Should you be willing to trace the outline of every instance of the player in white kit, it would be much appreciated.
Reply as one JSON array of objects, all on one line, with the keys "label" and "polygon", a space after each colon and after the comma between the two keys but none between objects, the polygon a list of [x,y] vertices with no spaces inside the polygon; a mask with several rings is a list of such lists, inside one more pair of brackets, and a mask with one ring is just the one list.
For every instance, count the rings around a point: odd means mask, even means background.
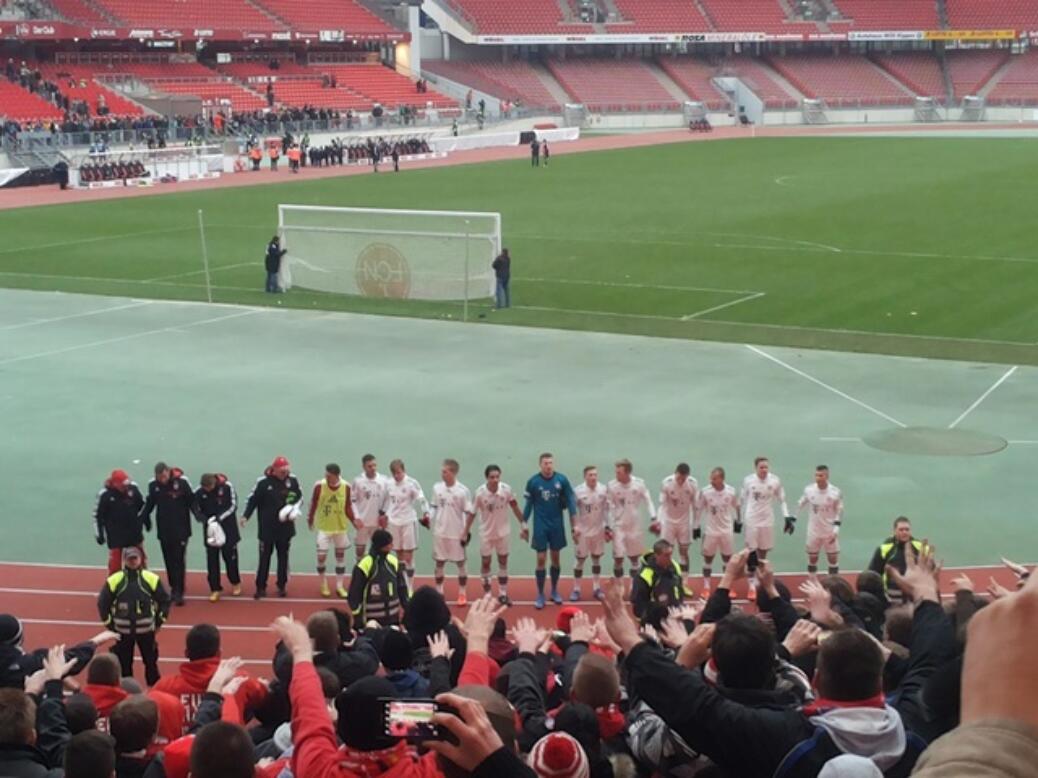
[{"label": "player in white kit", "polygon": [[465,544],[466,530],[473,512],[472,492],[456,479],[460,468],[457,460],[445,459],[441,468],[441,480],[433,486],[432,510],[430,519],[434,542],[435,581],[437,590],[443,594],[444,569],[446,562],[454,562],[457,567],[459,592],[456,602],[461,607],[467,606],[467,580]]},{"label": "player in white kit", "polygon": [[829,483],[829,468],[825,465],[819,465],[815,472],[815,482],[806,486],[797,506],[798,515],[807,506],[809,510],[809,520],[806,545],[808,560],[807,570],[810,575],[817,574],[817,564],[820,551],[825,550],[828,559],[830,575],[837,575],[839,571],[839,533],[842,522],[844,507],[842,492],[836,486]]},{"label": "player in white kit", "polygon": [[426,521],[429,517],[429,506],[419,482],[407,474],[404,462],[398,458],[390,463],[391,478],[388,483],[385,499],[382,509],[387,518],[387,527],[393,538],[393,551],[404,565],[409,588],[412,586],[414,575],[414,552],[417,546],[419,511]]},{"label": "player in white kit", "polygon": [[692,522],[698,499],[698,483],[690,474],[690,466],[686,463],[678,463],[674,473],[663,480],[659,497],[659,521],[652,531],[660,533],[663,539],[678,547],[681,565],[686,574],[690,571],[689,548],[691,542]]},{"label": "player in white kit", "polygon": [[735,526],[740,522],[739,513],[740,506],[738,495],[733,487],[725,483],[725,470],[720,467],[716,467],[710,472],[710,484],[699,492],[699,510],[695,520],[694,537],[698,539],[700,533],[699,524],[701,520],[706,524],[703,534],[702,553],[704,560],[703,574],[704,582],[704,596],[708,595],[711,589],[712,563],[716,553],[720,553],[725,565],[733,554]]},{"label": "player in white kit", "polygon": [[596,466],[586,466],[583,471],[584,481],[574,489],[578,513],[574,523],[576,547],[576,561],[574,571],[574,587],[570,595],[570,601],[575,602],[581,600],[581,582],[583,577],[585,561],[589,555],[592,559],[591,569],[593,582],[593,596],[598,600],[602,594],[600,578],[602,570],[601,559],[605,551],[606,535],[609,525],[609,503],[606,486],[598,482],[598,472]]},{"label": "player in white kit", "polygon": [[[764,560],[775,544],[775,526],[774,503],[779,502],[783,517],[787,519],[791,516],[788,509],[785,492],[780,480],[775,474],[770,472],[770,463],[766,457],[757,457],[754,461],[755,472],[748,475],[743,479],[740,496],[743,513],[746,546],[752,551],[756,551],[758,560]],[[756,570],[750,578],[749,598],[755,600],[757,585]]]},{"label": "player in white kit", "polygon": [[637,577],[642,557],[645,552],[644,539],[644,526],[639,508],[644,504],[650,516],[650,522],[656,522],[656,511],[649,490],[642,479],[633,475],[633,465],[628,459],[621,459],[615,463],[615,478],[609,481],[607,489],[612,526],[611,530],[614,561],[614,578],[623,578],[623,557],[629,559],[631,578]]},{"label": "player in white kit", "polygon": [[362,471],[351,483],[351,498],[356,527],[355,548],[358,562],[366,555],[366,547],[374,530],[386,526],[386,517],[383,511],[383,505],[389,480],[387,477],[377,472],[377,464],[375,456],[371,454],[365,454],[362,458]]},{"label": "player in white kit", "polygon": [[478,513],[480,519],[479,528],[480,539],[481,573],[484,595],[490,594],[492,586],[491,571],[493,555],[498,557],[498,599],[503,606],[512,604],[507,595],[508,581],[508,559],[511,534],[509,512],[522,524],[522,515],[511,487],[501,480],[501,468],[492,463],[485,468],[485,483],[478,488],[473,503],[473,512],[469,516],[466,528],[466,543],[471,535],[471,527]]}]

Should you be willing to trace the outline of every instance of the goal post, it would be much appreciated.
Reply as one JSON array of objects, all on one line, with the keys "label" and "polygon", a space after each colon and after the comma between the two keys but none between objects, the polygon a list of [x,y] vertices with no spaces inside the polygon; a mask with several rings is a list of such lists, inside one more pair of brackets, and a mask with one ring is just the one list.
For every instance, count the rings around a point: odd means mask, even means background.
[{"label": "goal post", "polygon": [[337,294],[382,298],[465,302],[494,295],[494,274],[490,264],[501,251],[501,214],[488,212],[433,211],[279,204],[278,209],[278,231],[286,254],[281,266],[280,281],[282,290],[294,287]]}]

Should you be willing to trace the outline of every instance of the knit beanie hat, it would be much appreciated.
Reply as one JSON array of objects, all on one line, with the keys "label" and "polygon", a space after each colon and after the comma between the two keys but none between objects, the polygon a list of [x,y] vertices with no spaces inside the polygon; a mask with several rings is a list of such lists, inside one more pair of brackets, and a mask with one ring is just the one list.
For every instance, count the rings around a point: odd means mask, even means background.
[{"label": "knit beanie hat", "polygon": [[23,627],[19,619],[10,614],[0,614],[0,646],[9,647],[13,647],[21,645],[23,637]]},{"label": "knit beanie hat", "polygon": [[345,745],[353,749],[363,751],[374,751],[393,747],[398,743],[396,739],[385,735],[381,698],[396,698],[396,688],[384,677],[368,676],[353,683],[337,696],[335,704],[338,715],[337,727],[339,736]]},{"label": "knit beanie hat", "polygon": [[413,652],[411,642],[406,634],[396,630],[388,630],[385,636],[379,651],[381,662],[388,671],[400,671],[410,669],[413,662]]},{"label": "knit beanie hat", "polygon": [[528,763],[539,778],[589,778],[590,772],[587,756],[578,742],[570,735],[559,732],[554,732],[538,740],[528,756]]}]

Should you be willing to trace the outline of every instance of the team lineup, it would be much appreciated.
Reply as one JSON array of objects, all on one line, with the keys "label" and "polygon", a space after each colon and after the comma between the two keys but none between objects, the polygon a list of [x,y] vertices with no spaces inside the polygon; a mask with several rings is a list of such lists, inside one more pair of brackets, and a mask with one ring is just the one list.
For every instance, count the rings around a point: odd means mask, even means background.
[{"label": "team lineup", "polygon": [[[525,483],[520,510],[519,497],[502,478],[502,468],[492,464],[483,469],[485,481],[474,493],[457,479],[461,467],[455,459],[444,459],[430,500],[399,458],[389,463],[389,476],[379,472],[375,456],[364,454],[361,473],[347,483],[338,464],[327,464],[324,477],[313,485],[305,518],[315,536],[316,564],[322,596],[347,598],[346,553],[352,544],[361,561],[376,529],[387,530],[409,586],[414,578],[420,526],[431,531],[435,587],[442,593],[448,563],[456,567],[459,606],[467,605],[467,550],[475,527],[478,532],[482,591],[492,593],[496,557],[497,598],[507,605],[512,518],[518,523],[520,540],[529,541],[536,554],[537,609],[564,602],[559,587],[562,550],[567,544],[566,515],[576,551],[569,601],[581,601],[585,568],[590,558],[591,597],[601,597],[602,560],[611,544],[612,576],[623,579],[625,560],[634,579],[646,558],[645,527],[658,538],[652,552],[677,548],[680,560],[679,575],[689,575],[691,546],[701,542],[703,594],[709,594],[715,556],[726,563],[735,551],[736,537],[743,534],[754,568],[776,545],[776,506],[781,510],[784,533],[793,535],[798,515],[808,511],[806,545],[808,573],[817,573],[819,556],[825,553],[830,575],[838,572],[840,530],[844,509],[842,492],[829,482],[829,467],[819,465],[791,513],[780,478],[770,471],[770,460],[759,456],[738,489],[727,483],[724,468],[714,467],[702,488],[683,462],[661,482],[657,507],[644,480],[634,475],[630,460],[617,460],[613,479],[603,485],[596,466],[583,468],[583,481],[574,488],[566,476],[556,471],[551,453],[539,456],[539,470]],[[236,489],[225,475],[206,472],[194,491],[182,471],[159,462],[144,495],[124,470],[114,470],[97,497],[94,519],[96,541],[109,547],[109,572],[120,569],[123,549],[142,545],[153,514],[173,601],[184,603],[187,545],[194,519],[204,526],[210,599],[215,603],[221,596],[221,559],[234,595],[242,594],[237,549],[241,530],[255,514],[258,526],[259,554],[254,597],[266,597],[272,559],[276,556],[277,595],[285,597],[289,578],[289,552],[297,521],[304,517],[304,492],[287,459],[279,455],[256,482],[239,517]],[[755,598],[757,580],[751,576],[749,596]],[[328,571],[329,551],[334,557],[333,572]]]}]

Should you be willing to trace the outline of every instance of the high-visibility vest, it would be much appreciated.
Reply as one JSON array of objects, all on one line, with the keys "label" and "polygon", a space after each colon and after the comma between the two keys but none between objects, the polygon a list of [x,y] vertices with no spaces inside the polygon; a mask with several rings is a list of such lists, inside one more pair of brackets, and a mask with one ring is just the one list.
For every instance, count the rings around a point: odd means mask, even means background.
[{"label": "high-visibility vest", "polygon": [[108,627],[121,634],[154,632],[161,624],[159,618],[159,609],[154,597],[160,585],[160,579],[156,573],[142,568],[138,573],[138,580],[141,591],[130,590],[130,582],[125,570],[121,570],[108,577],[107,585],[112,594],[112,603],[110,609]]},{"label": "high-visibility vest", "polygon": [[[880,544],[880,552],[881,558],[884,564],[884,571],[882,575],[884,586],[888,588],[888,576],[885,569],[886,562],[892,557],[898,545],[897,541],[890,541]],[[924,547],[922,542],[911,538],[910,542],[915,551],[917,556],[921,553]]]},{"label": "high-visibility vest", "polygon": [[[669,598],[673,598],[670,604],[675,605],[681,602],[684,596],[691,595],[683,584],[683,576],[679,563],[671,561],[675,573],[676,579],[673,589],[669,594]],[[656,569],[648,565],[643,565],[642,569],[639,573],[639,577],[646,583],[649,589],[649,594],[650,600],[655,600],[653,594],[656,584]]]},{"label": "high-visibility vest", "polygon": [[400,602],[400,595],[396,588],[400,564],[398,558],[391,553],[384,556],[368,554],[357,563],[358,570],[365,575],[366,580],[363,595],[353,612],[355,618],[362,624],[372,619],[383,625],[395,623],[399,620]]}]

